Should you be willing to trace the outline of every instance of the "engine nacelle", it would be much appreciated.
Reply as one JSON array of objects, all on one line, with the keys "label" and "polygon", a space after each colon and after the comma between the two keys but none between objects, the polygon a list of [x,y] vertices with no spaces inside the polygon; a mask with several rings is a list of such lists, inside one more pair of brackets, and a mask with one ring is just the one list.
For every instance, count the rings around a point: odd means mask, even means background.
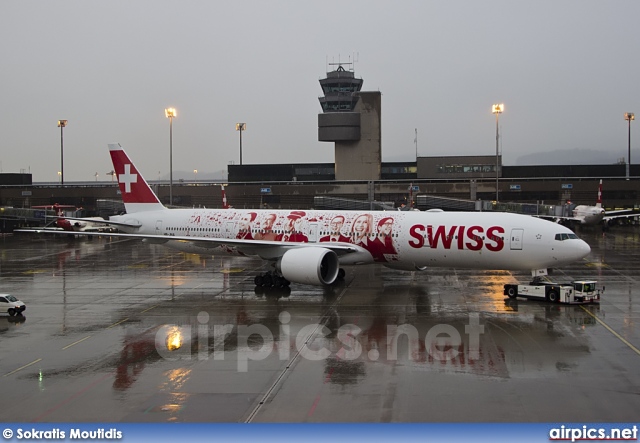
[{"label": "engine nacelle", "polygon": [[286,251],[278,262],[277,267],[284,277],[291,282],[315,285],[327,285],[332,283],[337,279],[339,268],[339,260],[337,255],[334,251],[320,247],[301,247]]}]

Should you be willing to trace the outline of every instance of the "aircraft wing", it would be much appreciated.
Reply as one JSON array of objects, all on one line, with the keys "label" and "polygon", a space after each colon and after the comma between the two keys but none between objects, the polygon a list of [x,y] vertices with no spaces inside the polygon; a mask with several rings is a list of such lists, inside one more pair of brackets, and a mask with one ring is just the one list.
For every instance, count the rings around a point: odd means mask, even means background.
[{"label": "aircraft wing", "polygon": [[[311,243],[237,239],[179,236],[172,236],[145,234],[109,233],[81,231],[72,233],[76,235],[112,237],[122,238],[141,239],[150,243],[161,244],[172,241],[191,243],[200,247],[213,249],[226,246],[234,248],[241,252],[258,255],[264,258],[277,258],[281,256],[288,250],[303,247],[318,247],[334,251],[339,256],[359,252],[367,252],[364,248],[349,243],[333,242]],[[56,231],[43,228],[39,229],[18,229],[13,232],[21,232],[51,234],[69,234],[69,231]]]},{"label": "aircraft wing", "polygon": [[603,219],[605,221],[607,221],[620,218],[639,217],[640,217],[640,213],[634,212],[631,210],[618,210],[616,211],[607,211]]},{"label": "aircraft wing", "polygon": [[[171,236],[169,240],[177,240],[195,244],[200,247],[212,248],[213,249],[221,247],[231,247],[240,252],[250,255],[257,255],[265,259],[273,259],[281,257],[287,250],[304,247],[317,247],[331,250],[339,256],[359,252],[366,252],[365,248],[347,243],[327,242],[318,243],[300,242],[288,242],[276,241],[227,239],[201,238],[195,239],[187,237],[177,237]],[[163,238],[168,238],[164,236],[157,236]]]},{"label": "aircraft wing", "polygon": [[[620,210],[616,211],[607,211],[603,217],[602,221],[607,222],[611,220],[622,218],[636,217],[640,217],[640,213],[634,212],[631,210]],[[579,223],[583,223],[584,219],[580,217],[566,216],[557,216],[539,215],[535,215],[535,217],[542,218],[558,223],[562,221],[571,221]]]},{"label": "aircraft wing", "polygon": [[143,225],[139,224],[125,223],[112,221],[104,219],[94,218],[81,218],[61,216],[60,217],[56,216],[57,217],[48,217],[51,218],[55,218],[67,220],[80,221],[97,224],[102,224],[114,226],[136,227],[140,227]]},{"label": "aircraft wing", "polygon": [[532,215],[535,217],[540,218],[551,221],[557,223],[561,221],[570,221],[581,222],[581,219],[576,217],[570,216],[561,216],[541,215]]}]

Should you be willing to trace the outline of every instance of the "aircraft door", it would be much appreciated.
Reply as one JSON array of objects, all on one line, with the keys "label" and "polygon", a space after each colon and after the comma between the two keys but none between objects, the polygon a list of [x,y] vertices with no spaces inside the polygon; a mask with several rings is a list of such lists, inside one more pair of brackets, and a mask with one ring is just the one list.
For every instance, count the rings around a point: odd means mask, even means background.
[{"label": "aircraft door", "polygon": [[234,230],[235,222],[231,221],[228,221],[226,224],[226,229],[225,238],[234,238],[234,236],[233,234]]},{"label": "aircraft door", "polygon": [[161,220],[157,220],[156,223],[155,230],[155,234],[158,235],[163,235],[162,228],[163,221]]},{"label": "aircraft door", "polygon": [[523,229],[517,228],[511,229],[510,248],[512,250],[522,250],[523,234]]},{"label": "aircraft door", "polygon": [[308,241],[310,242],[314,242],[314,243],[318,241],[318,224],[316,223],[310,223],[309,226],[309,230]]}]

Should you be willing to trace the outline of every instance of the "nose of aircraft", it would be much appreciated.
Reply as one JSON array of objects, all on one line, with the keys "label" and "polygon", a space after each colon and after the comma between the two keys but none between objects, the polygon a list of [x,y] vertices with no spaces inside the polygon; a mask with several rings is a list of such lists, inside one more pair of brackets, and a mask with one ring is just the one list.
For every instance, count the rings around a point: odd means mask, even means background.
[{"label": "nose of aircraft", "polygon": [[575,254],[575,260],[579,260],[587,256],[591,251],[590,246],[583,240],[579,239],[579,240],[575,242],[575,247],[574,245],[573,251]]}]

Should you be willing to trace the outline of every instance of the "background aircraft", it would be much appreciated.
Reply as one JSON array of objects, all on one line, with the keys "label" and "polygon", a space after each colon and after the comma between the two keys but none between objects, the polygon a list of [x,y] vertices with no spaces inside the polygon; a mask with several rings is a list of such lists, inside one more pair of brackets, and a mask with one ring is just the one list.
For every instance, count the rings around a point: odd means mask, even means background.
[{"label": "background aircraft", "polygon": [[[52,224],[54,229],[75,232],[101,232],[111,230],[109,226],[105,224],[105,220],[100,217],[77,218],[75,215],[80,208],[77,208],[73,205],[61,205],[57,203],[53,205],[47,205],[33,206],[32,208],[38,209],[53,210],[56,215]],[[70,209],[74,209],[66,214],[65,213],[65,209]],[[51,226],[48,225],[45,229]]]},{"label": "background aircraft", "polygon": [[627,218],[633,216],[632,210],[626,210],[606,211],[602,206],[602,180],[600,180],[598,189],[597,198],[595,206],[587,205],[578,205],[572,210],[573,216],[548,216],[550,217],[541,216],[544,218],[552,219],[557,222],[570,224],[575,223],[583,225],[596,225],[602,223],[607,227],[614,219]]}]

